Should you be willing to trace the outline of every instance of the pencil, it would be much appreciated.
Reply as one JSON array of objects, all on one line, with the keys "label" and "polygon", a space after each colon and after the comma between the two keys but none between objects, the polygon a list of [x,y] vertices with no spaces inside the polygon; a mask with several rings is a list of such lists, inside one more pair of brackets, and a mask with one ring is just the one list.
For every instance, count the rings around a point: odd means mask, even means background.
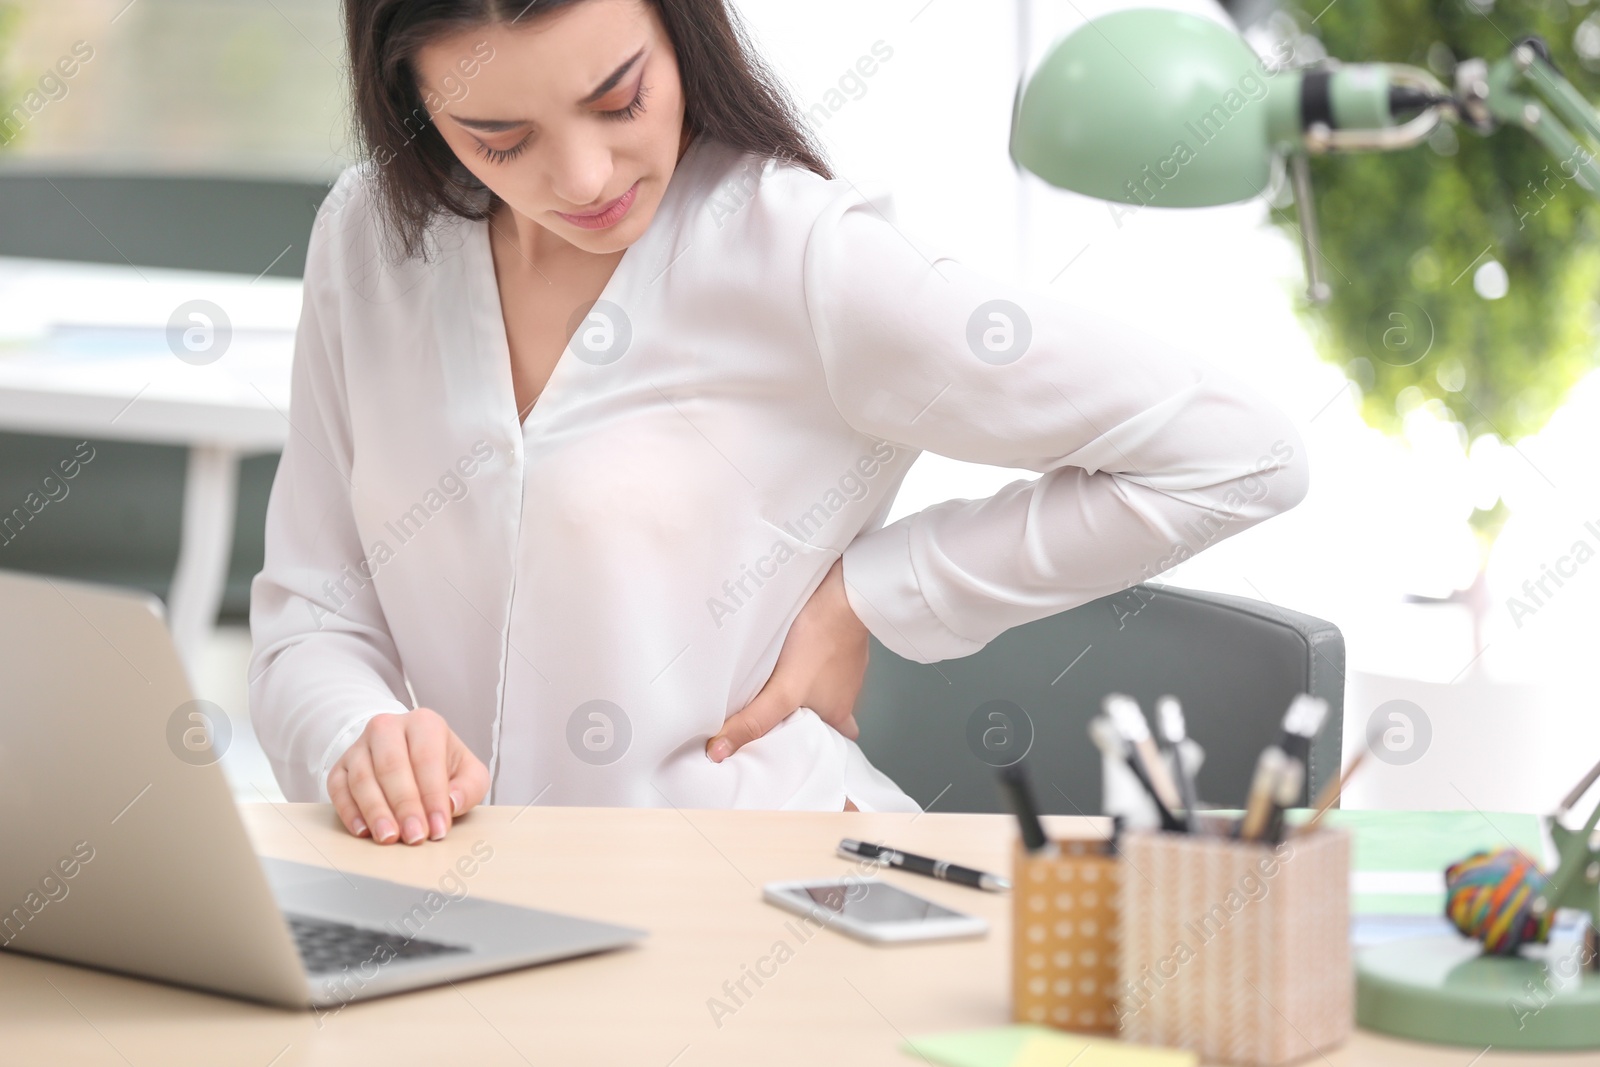
[{"label": "pencil", "polygon": [[1337,801],[1356,770],[1360,767],[1367,753],[1365,749],[1361,749],[1344,770],[1340,778],[1327,783],[1317,798],[1316,809],[1311,819],[1301,826],[1295,833],[1302,834],[1312,831]]}]

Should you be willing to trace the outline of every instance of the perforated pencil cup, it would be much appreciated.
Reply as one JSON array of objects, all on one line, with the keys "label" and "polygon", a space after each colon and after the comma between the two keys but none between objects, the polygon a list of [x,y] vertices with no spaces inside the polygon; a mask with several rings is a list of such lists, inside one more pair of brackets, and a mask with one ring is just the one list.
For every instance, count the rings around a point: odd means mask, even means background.
[{"label": "perforated pencil cup", "polygon": [[1291,835],[1277,846],[1203,834],[1135,832],[1124,835],[1117,1015],[1125,1040],[1192,1050],[1204,1059],[1256,1067],[1275,1067],[1313,1057],[1345,1041],[1353,1027],[1353,977],[1349,944],[1349,834],[1340,829],[1318,829],[1306,835]]},{"label": "perforated pencil cup", "polygon": [[1090,1033],[1116,1033],[1115,990],[1117,980],[1118,894],[1121,866],[1116,857],[1102,852],[1099,840],[1058,840],[1058,856],[1030,856],[1018,841],[1013,852],[1013,1020]]}]

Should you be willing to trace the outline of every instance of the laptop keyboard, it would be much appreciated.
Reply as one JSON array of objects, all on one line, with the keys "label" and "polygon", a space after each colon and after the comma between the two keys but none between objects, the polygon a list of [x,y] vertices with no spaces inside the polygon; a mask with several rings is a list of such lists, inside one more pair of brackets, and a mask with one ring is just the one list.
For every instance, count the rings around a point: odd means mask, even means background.
[{"label": "laptop keyboard", "polygon": [[285,914],[307,973],[314,975],[340,971],[347,966],[354,968],[368,962],[383,963],[399,959],[414,959],[469,951],[469,947],[417,938],[403,940],[390,932],[301,915]]}]

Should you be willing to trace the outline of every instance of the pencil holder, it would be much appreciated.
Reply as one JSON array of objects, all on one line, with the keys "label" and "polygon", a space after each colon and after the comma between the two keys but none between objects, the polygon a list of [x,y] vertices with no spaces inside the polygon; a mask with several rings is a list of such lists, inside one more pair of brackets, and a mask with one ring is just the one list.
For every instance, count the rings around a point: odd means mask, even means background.
[{"label": "pencil holder", "polygon": [[1103,854],[1099,840],[1059,840],[1059,855],[1045,858],[1028,854],[1019,842],[1013,852],[1013,968],[1012,993],[1014,1021],[1037,1023],[1080,1032],[1114,1033],[1117,1028],[1116,1006],[1119,862],[1114,855]]},{"label": "pencil holder", "polygon": [[1353,1026],[1353,981],[1349,943],[1349,834],[1340,829],[1322,829],[1287,838],[1277,846],[1202,834],[1139,832],[1124,835],[1118,1006],[1122,1036],[1130,1041],[1188,1049],[1211,1061],[1266,1067],[1307,1059],[1346,1040]]}]

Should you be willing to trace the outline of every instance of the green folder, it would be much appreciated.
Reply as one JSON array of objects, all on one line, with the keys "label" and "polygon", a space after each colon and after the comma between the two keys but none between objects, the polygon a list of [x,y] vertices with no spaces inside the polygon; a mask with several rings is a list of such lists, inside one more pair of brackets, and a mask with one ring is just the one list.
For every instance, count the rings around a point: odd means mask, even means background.
[{"label": "green folder", "polygon": [[[1520,849],[1543,866],[1546,860],[1539,817],[1529,814],[1469,811],[1422,812],[1333,810],[1325,818],[1325,823],[1349,829],[1353,836],[1352,870],[1356,872],[1429,872],[1441,875],[1447,866],[1479,850],[1510,846]],[[1445,894],[1441,890],[1421,893],[1353,893],[1351,900],[1352,914],[1444,915]],[[1309,819],[1309,811],[1291,812],[1290,823]]]}]

